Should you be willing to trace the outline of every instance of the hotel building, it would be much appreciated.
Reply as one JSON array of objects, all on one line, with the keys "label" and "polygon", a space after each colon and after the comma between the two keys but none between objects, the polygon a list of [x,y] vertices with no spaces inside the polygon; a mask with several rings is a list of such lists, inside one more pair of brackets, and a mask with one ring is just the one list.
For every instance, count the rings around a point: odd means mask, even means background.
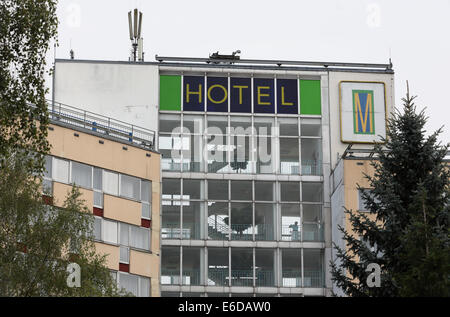
[{"label": "hotel building", "polygon": [[[53,84],[53,110],[60,103],[118,119],[156,132],[150,159],[143,148],[125,151],[119,141],[113,155],[79,148],[70,156],[66,150],[52,151],[53,163],[59,158],[84,164],[103,169],[102,189],[104,204],[103,216],[142,228],[142,197],[122,198],[120,192],[122,174],[139,178],[141,186],[147,181],[152,183],[151,253],[130,253],[129,273],[151,278],[151,296],[275,296],[331,296],[332,287],[329,263],[333,256],[332,241],[336,240],[334,214],[343,206],[333,202],[335,169],[350,143],[353,149],[365,148],[385,134],[386,119],[393,106],[394,93],[392,64],[325,63],[313,62],[171,58],[156,56],[156,62],[121,62],[74,60],[56,60]],[[122,245],[118,241],[103,248],[121,256]],[[70,131],[63,142],[85,144]],[[350,166],[341,173],[358,172],[358,166]],[[120,207],[116,200],[130,201],[130,207]],[[121,274],[120,261],[113,260],[116,270]],[[93,139],[92,146],[99,146],[98,137],[89,135]],[[137,266],[149,274],[137,274]],[[119,176],[110,177],[109,171],[117,172]],[[88,188],[94,196],[97,188]],[[149,273],[160,269],[160,275]],[[109,186],[119,188],[112,193]]]}]

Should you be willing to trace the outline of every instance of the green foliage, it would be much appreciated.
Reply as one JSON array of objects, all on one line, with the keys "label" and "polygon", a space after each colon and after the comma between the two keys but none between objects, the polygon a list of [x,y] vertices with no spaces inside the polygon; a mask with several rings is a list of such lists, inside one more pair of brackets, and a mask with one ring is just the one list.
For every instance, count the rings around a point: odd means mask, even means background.
[{"label": "green foliage", "polygon": [[[347,209],[354,235],[363,237],[362,242],[341,227],[347,249],[336,246],[337,261],[332,264],[332,280],[347,296],[450,296],[449,206],[450,182],[449,166],[443,161],[449,146],[443,146],[436,141],[441,129],[426,138],[424,127],[427,120],[423,111],[418,113],[413,101],[415,97],[410,97],[409,92],[404,100],[404,113],[396,112],[389,122],[386,142],[384,146],[377,144],[374,150],[378,157],[372,164],[375,170],[374,176],[365,175],[373,189],[371,194],[363,193],[370,214],[376,215],[376,221],[372,221],[364,214]],[[364,271],[369,263],[378,263],[381,267],[381,287],[370,288],[365,284],[369,273]]]},{"label": "green foliage", "polygon": [[[49,91],[45,86],[44,77],[47,72],[45,59],[49,46],[50,40],[56,37],[57,28],[56,5],[57,1],[47,0],[1,0],[0,5],[0,153],[0,158],[5,156],[5,150],[13,148],[21,148],[30,154],[25,158],[28,163],[27,168],[33,171],[41,171],[43,167],[43,160],[39,153],[47,153],[49,149],[47,138],[48,115],[45,94]],[[0,167],[4,163],[0,161]]]},{"label": "green foliage", "polygon": [[[43,201],[39,178],[30,176],[29,172],[26,167],[25,156],[24,152],[16,152],[4,158],[5,163],[0,172],[0,237],[0,296],[111,296],[126,295],[118,290],[109,270],[105,265],[106,259],[104,255],[100,256],[95,251],[95,246],[92,238],[93,218],[80,198],[80,191],[74,185],[64,204],[62,209],[48,205]],[[71,288],[67,286],[67,265],[73,262],[77,263],[81,268],[81,288],[75,287]]]},{"label": "green foliage", "polygon": [[[49,153],[50,148],[47,139],[47,131],[49,120],[45,96],[49,89],[45,87],[45,74],[51,72],[47,69],[45,60],[51,39],[56,39],[57,29],[56,0],[1,0],[0,5],[0,296],[113,296],[126,294],[118,289],[105,265],[106,257],[96,254],[92,237],[93,217],[89,214],[80,197],[78,189],[74,187],[65,202],[62,209],[46,205],[42,198],[42,192],[39,186],[44,166],[44,155]],[[81,288],[67,286],[67,265],[72,262],[77,263],[81,268]]]}]

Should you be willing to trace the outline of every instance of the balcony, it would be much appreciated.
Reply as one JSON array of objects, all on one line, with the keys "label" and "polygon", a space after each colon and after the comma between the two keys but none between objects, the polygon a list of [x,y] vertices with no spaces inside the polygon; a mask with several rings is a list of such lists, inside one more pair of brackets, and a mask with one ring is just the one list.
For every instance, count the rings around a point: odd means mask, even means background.
[{"label": "balcony", "polygon": [[312,242],[321,242],[324,240],[323,233],[323,225],[319,224],[313,224],[303,223],[303,241],[302,239],[302,235],[300,227],[297,229],[291,225],[283,225],[281,229],[282,241],[296,241],[301,242],[299,241]]}]

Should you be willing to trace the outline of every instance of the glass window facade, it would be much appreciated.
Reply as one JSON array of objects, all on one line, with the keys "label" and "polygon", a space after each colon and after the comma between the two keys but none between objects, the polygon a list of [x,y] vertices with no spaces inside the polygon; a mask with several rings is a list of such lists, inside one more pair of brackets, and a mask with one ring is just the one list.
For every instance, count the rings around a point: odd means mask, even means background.
[{"label": "glass window facade", "polygon": [[[298,110],[281,109],[279,96],[271,100],[279,104],[267,113],[262,107],[270,98],[263,97],[255,104],[257,90],[242,96],[242,104],[248,110],[237,113],[234,103],[239,102],[232,97],[219,107],[207,101],[186,107],[187,103],[198,102],[198,95],[191,94],[189,102],[185,97],[178,108],[160,112],[160,150],[163,154],[162,169],[162,292],[187,296],[185,291],[177,293],[170,289],[164,290],[164,285],[200,285],[212,288],[203,293],[188,293],[193,296],[240,295],[259,296],[260,292],[250,293],[243,289],[234,293],[222,293],[212,287],[225,286],[237,288],[304,287],[320,288],[324,287],[323,274],[323,219],[324,201],[323,197],[322,128],[320,101],[312,108],[301,111],[300,95],[293,89],[283,102],[292,102]],[[293,79],[274,81],[270,79],[269,84],[276,90]],[[194,84],[191,77],[181,76],[181,83],[191,83],[190,92]],[[240,78],[254,84],[257,80],[249,78]],[[320,81],[312,81],[318,87],[320,93]],[[272,290],[271,296],[279,296],[278,292]],[[311,102],[310,98],[303,97],[304,102]],[[237,79],[232,77],[230,81],[231,85]],[[317,90],[313,99],[317,102]],[[266,80],[258,78],[258,82]]]}]

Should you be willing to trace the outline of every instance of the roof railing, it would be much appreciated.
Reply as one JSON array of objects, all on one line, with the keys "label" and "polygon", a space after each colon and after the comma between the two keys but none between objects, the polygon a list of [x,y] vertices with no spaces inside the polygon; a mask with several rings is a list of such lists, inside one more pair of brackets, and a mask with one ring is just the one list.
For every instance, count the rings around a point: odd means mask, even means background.
[{"label": "roof railing", "polygon": [[388,71],[392,71],[393,64],[390,62],[386,64],[372,63],[358,63],[336,62],[326,62],[304,61],[280,60],[268,60],[246,59],[235,59],[231,60],[229,59],[207,58],[179,57],[172,57],[155,55],[155,60],[159,62],[190,62],[195,63],[218,64],[242,64],[265,65],[275,65],[279,67],[284,66],[299,66],[320,67],[329,68],[327,67],[344,68],[355,68],[376,69],[380,69]]},{"label": "roof railing", "polygon": [[105,135],[119,140],[123,142],[131,143],[147,149],[154,150],[155,138],[155,131],[136,126],[128,123],[98,114],[57,102],[48,101],[47,104],[50,118],[53,123],[60,123],[81,128]]}]

